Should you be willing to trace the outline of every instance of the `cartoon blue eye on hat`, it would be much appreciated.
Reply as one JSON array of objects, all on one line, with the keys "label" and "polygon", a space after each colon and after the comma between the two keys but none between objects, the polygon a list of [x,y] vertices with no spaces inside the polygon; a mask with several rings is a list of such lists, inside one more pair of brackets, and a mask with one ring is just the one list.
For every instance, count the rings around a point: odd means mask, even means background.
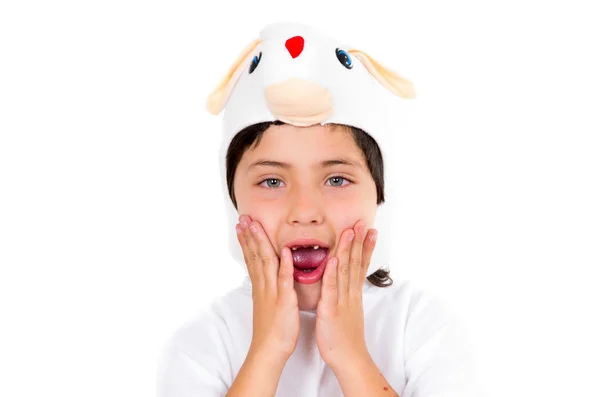
[{"label": "cartoon blue eye on hat", "polygon": [[[335,113],[347,113],[336,105],[344,105],[344,101],[337,100],[342,96],[346,96],[350,92],[356,95],[370,93],[374,81],[397,96],[404,98],[415,98],[415,93],[412,83],[376,61],[365,52],[352,48],[325,36],[312,27],[295,23],[274,23],[261,30],[260,38],[254,40],[245,48],[232,65],[223,79],[208,97],[206,108],[211,113],[217,115],[225,108],[235,91],[243,91],[246,98],[250,97],[255,101],[264,100],[263,104],[270,110],[274,117],[282,121],[297,125],[323,124]],[[354,58],[359,59],[359,63],[354,62]],[[372,93],[366,99],[372,99]]]}]

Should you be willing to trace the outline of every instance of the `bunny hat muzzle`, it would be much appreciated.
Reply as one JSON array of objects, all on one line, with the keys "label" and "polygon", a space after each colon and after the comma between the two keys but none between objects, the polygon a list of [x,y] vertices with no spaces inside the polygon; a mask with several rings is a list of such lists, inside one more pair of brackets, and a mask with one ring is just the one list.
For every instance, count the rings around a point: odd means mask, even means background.
[{"label": "bunny hat muzzle", "polygon": [[[401,98],[414,98],[415,94],[412,83],[386,68],[364,52],[330,38],[313,27],[301,23],[280,22],[269,25],[262,29],[258,38],[254,40],[244,49],[215,90],[208,96],[206,107],[210,113],[217,115],[224,110],[222,138],[218,160],[222,181],[222,190],[226,208],[230,255],[242,266],[247,275],[247,268],[234,230],[239,216],[228,194],[226,175],[226,156],[229,145],[234,136],[243,129],[253,124],[278,120],[296,126],[325,125],[331,123],[344,124],[362,129],[376,140],[382,153],[384,166],[389,163],[391,135],[395,133],[391,123],[399,115],[384,111],[384,99],[390,92]],[[386,167],[384,174],[385,202],[379,205],[373,227],[379,232],[377,245],[373,253],[367,275],[388,266],[392,257],[393,206],[397,201],[394,183],[389,183],[391,174]]]}]

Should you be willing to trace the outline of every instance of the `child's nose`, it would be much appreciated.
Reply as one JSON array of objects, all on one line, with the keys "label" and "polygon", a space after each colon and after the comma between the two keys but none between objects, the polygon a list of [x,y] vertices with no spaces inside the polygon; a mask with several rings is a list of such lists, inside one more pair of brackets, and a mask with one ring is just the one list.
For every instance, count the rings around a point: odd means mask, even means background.
[{"label": "child's nose", "polygon": [[299,36],[296,36],[291,38],[286,41],[285,45],[289,52],[292,57],[295,58],[300,55],[303,49],[304,45],[304,41],[303,37]]}]

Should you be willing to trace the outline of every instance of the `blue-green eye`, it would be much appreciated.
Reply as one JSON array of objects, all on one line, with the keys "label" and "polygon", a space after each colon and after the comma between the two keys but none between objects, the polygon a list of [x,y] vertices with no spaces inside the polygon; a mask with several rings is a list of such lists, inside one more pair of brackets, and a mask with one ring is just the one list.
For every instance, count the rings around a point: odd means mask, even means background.
[{"label": "blue-green eye", "polygon": [[[268,187],[272,187],[270,184],[269,186],[269,182],[273,182],[273,181],[281,183],[281,180],[274,178],[268,178],[270,179],[265,179],[263,182],[267,182]],[[273,187],[277,187],[279,186],[275,186]],[[262,182],[260,183],[262,184]]]},{"label": "blue-green eye", "polygon": [[[328,181],[339,180],[341,184],[336,184],[339,182],[334,182],[329,186],[338,187],[344,187],[352,183],[353,182],[344,177],[340,176],[333,176],[328,179]],[[266,181],[266,187],[269,188],[277,188],[281,186],[281,180],[276,178],[267,178],[260,182],[259,186],[264,184]],[[348,182],[348,184],[344,185],[343,184],[344,180]]]},{"label": "blue-green eye", "polygon": [[[332,181],[335,180],[339,180],[344,181],[344,180],[348,181],[347,179],[341,176],[334,176],[328,179],[328,180]],[[342,187],[345,185],[340,185],[334,184],[331,186],[338,187]]]},{"label": "blue-green eye", "polygon": [[352,64],[352,60],[348,52],[337,47],[336,51],[336,55],[341,64],[348,69],[352,69],[353,65]]},{"label": "blue-green eye", "polygon": [[252,74],[258,65],[262,57],[262,52],[260,52],[259,55],[254,57],[250,65],[249,70],[249,74]]}]

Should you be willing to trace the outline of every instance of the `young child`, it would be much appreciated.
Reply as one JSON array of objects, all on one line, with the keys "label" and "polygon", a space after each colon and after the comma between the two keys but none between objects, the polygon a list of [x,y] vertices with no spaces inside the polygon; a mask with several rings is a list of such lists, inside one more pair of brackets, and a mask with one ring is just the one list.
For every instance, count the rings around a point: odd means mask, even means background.
[{"label": "young child", "polygon": [[389,191],[389,172],[383,172],[394,130],[386,125],[382,96],[389,92],[404,98],[415,97],[411,83],[375,61],[365,53],[334,40],[309,26],[296,23],[275,23],[264,28],[257,39],[246,48],[208,99],[207,108],[213,115],[225,110],[220,160],[224,195],[227,202],[230,252],[247,274],[241,286],[214,300],[207,309],[182,326],[169,341],[161,358],[158,374],[158,395],[162,397],[202,396],[207,397],[300,397],[394,397],[462,396],[475,395],[469,348],[456,316],[439,300],[407,281],[394,283],[387,268],[392,248]]}]

